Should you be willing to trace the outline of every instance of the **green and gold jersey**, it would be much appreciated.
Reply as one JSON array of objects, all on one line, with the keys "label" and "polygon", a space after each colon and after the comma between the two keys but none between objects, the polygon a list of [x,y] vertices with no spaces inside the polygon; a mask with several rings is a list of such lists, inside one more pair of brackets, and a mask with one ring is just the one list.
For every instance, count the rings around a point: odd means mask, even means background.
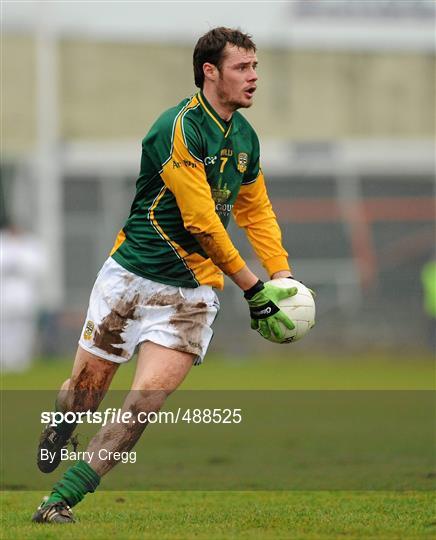
[{"label": "green and gold jersey", "polygon": [[161,115],[143,140],[140,174],[136,186],[136,195],[128,218],[116,240],[110,256],[131,272],[155,281],[177,286],[190,287],[207,285],[223,288],[223,273],[232,274],[240,270],[245,264],[225,230],[233,213],[238,224],[246,230],[249,240],[269,273],[289,268],[286,253],[281,244],[280,232],[267,195],[259,163],[259,143],[256,133],[240,113],[235,112],[229,124],[223,121],[208,103],[203,93],[199,92]]}]

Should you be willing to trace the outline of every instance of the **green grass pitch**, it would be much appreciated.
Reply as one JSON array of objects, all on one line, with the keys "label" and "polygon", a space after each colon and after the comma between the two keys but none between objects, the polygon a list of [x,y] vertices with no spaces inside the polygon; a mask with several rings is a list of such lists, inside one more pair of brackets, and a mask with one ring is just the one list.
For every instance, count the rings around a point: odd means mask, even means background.
[{"label": "green grass pitch", "polygon": [[430,538],[435,535],[434,500],[429,493],[332,492],[158,492],[101,492],[88,497],[77,507],[76,516],[81,521],[73,525],[60,526],[52,525],[47,526],[29,523],[29,515],[40,494],[33,492],[20,493],[10,492],[3,496],[3,539],[94,539],[98,538],[135,539],[143,538],[152,539],[277,539],[378,538],[383,539]]},{"label": "green grass pitch", "polygon": [[[133,491],[105,491],[103,487],[98,493],[88,495],[74,510],[79,523],[67,526],[43,526],[30,523],[30,518],[44,493],[33,491],[4,491],[1,495],[2,539],[92,539],[96,538],[213,539],[265,538],[314,539],[340,538],[361,539],[373,538],[388,539],[436,538],[435,495],[430,491]],[[432,389],[434,384],[434,363],[431,357],[400,358],[381,354],[368,357],[363,354],[352,358],[329,359],[299,355],[299,359],[255,358],[235,361],[211,355],[203,366],[193,370],[183,385],[183,389],[356,389],[419,390]],[[56,389],[69,372],[71,363],[40,360],[28,373],[3,376],[2,389]],[[117,389],[127,389],[135,367],[133,362],[120,369],[112,386]],[[2,473],[6,463],[1,463]]]}]

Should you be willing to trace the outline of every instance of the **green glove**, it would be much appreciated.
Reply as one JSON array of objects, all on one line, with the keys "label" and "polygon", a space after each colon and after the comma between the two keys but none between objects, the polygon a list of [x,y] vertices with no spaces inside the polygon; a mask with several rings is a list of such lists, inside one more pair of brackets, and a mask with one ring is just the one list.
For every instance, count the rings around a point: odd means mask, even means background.
[{"label": "green glove", "polygon": [[270,339],[272,333],[276,339],[280,340],[284,337],[284,333],[281,327],[280,322],[287,328],[291,330],[296,327],[293,323],[280,309],[277,304],[279,301],[297,294],[297,287],[285,288],[276,287],[268,283],[264,284],[260,279],[256,284],[245,292],[244,296],[248,302],[250,310],[251,320],[251,328],[256,330],[266,339]]}]

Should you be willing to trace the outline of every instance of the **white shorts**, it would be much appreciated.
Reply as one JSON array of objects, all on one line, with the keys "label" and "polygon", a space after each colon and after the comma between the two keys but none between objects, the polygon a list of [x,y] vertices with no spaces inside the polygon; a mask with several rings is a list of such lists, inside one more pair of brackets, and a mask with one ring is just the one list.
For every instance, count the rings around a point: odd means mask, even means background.
[{"label": "white shorts", "polygon": [[197,288],[186,288],[158,283],[132,273],[125,269],[112,258],[108,258],[99,273],[92,291],[86,319],[79,342],[82,348],[104,359],[118,363],[125,363],[133,356],[136,346],[145,341],[150,341],[172,349],[195,354],[194,366],[202,362],[213,335],[211,327],[219,310],[219,302],[216,294],[210,286],[201,286]]}]

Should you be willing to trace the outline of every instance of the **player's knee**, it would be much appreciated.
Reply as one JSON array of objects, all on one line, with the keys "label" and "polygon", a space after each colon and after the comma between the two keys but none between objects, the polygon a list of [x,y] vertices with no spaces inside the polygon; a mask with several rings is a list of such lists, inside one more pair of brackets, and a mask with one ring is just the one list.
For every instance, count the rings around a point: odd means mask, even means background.
[{"label": "player's knee", "polygon": [[177,377],[164,377],[160,378],[156,378],[148,383],[144,384],[143,389],[144,394],[148,393],[156,395],[166,399],[170,395],[180,386],[180,379]]},{"label": "player's knee", "polygon": [[141,390],[132,390],[129,394],[126,401],[127,406],[133,415],[135,415],[141,412],[159,411],[163,405],[167,397],[167,393],[163,390],[148,390],[145,389]]}]

